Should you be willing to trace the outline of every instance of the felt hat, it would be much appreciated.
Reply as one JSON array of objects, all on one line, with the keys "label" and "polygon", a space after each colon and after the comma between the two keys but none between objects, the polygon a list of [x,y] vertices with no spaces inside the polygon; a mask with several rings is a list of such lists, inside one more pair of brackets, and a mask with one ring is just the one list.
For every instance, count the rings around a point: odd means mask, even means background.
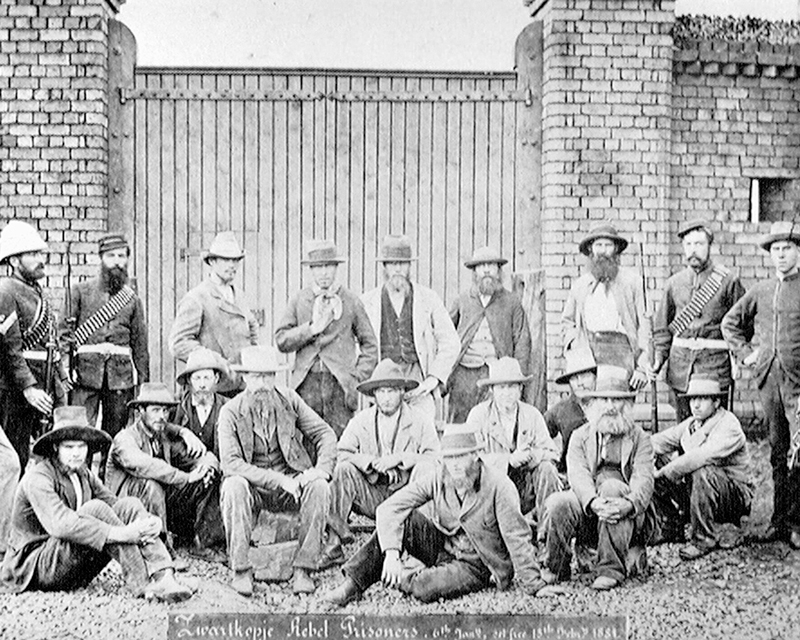
[{"label": "felt hat", "polygon": [[130,247],[125,237],[120,234],[108,234],[108,235],[101,237],[98,243],[98,253],[101,255],[106,252],[122,248],[126,249],[128,254],[130,255]]},{"label": "felt hat", "polygon": [[345,258],[341,257],[334,242],[326,239],[327,240],[316,240],[309,243],[306,259],[301,260],[302,264],[312,266],[332,264],[338,264],[346,262]]},{"label": "felt hat", "polygon": [[16,255],[29,252],[46,251],[48,247],[46,243],[36,229],[30,224],[17,220],[10,220],[0,232],[0,264],[3,264],[9,258]]},{"label": "felt hat", "polygon": [[726,395],[726,391],[722,391],[718,380],[700,376],[692,376],[689,381],[688,388],[683,397],[713,397]]},{"label": "felt hat", "polygon": [[617,245],[617,253],[622,253],[627,247],[629,243],[626,239],[620,236],[615,227],[607,222],[603,222],[595,226],[590,232],[579,244],[579,249],[581,253],[588,256],[591,255],[591,246],[594,241],[601,238],[611,240]]},{"label": "felt hat", "polygon": [[714,235],[709,221],[701,218],[694,218],[684,221],[683,223],[679,228],[677,235],[681,239],[692,231],[699,230],[703,230],[709,235],[712,240]]},{"label": "felt hat", "polygon": [[471,427],[465,424],[449,424],[446,427],[441,439],[441,449],[440,454],[444,457],[455,457],[467,454],[484,449],[484,444],[478,435],[474,427]]},{"label": "felt hat", "polygon": [[481,387],[490,385],[518,383],[523,384],[530,381],[533,376],[527,376],[522,373],[519,361],[512,357],[507,356],[488,363],[489,372],[488,377],[477,381],[477,386]]},{"label": "felt hat", "polygon": [[64,441],[71,440],[86,442],[92,453],[110,445],[112,438],[102,430],[89,426],[86,409],[82,406],[62,406],[54,408],[53,415],[53,429],[39,437],[33,445],[33,453],[39,456],[48,456],[52,451],[54,445]]},{"label": "felt hat", "polygon": [[128,406],[132,408],[139,406],[159,405],[162,406],[172,406],[178,404],[171,392],[163,382],[149,382],[141,384],[138,396],[133,400],[128,402]]},{"label": "felt hat", "polygon": [[380,252],[378,259],[379,262],[409,262],[417,260],[417,257],[413,255],[413,252],[410,238],[405,235],[388,235],[384,237]]},{"label": "felt hat", "polygon": [[186,363],[186,367],[176,378],[178,383],[182,385],[189,385],[189,378],[193,372],[209,369],[217,371],[220,376],[220,383],[227,375],[227,364],[218,353],[205,347],[199,347],[190,353]]},{"label": "felt hat", "polygon": [[772,244],[777,241],[790,241],[800,246],[800,225],[793,221],[776,221],[771,224],[769,234],[763,236],[759,243],[764,250],[769,251]]},{"label": "felt hat", "polygon": [[355,388],[364,395],[373,396],[376,389],[384,387],[392,387],[401,388],[407,391],[418,387],[418,382],[405,377],[400,366],[389,358],[386,358],[377,365],[369,379],[361,383]]},{"label": "felt hat", "polygon": [[621,398],[632,399],[636,397],[636,392],[631,389],[629,384],[630,374],[626,368],[617,366],[601,364],[597,366],[597,377],[595,391],[587,391],[582,393],[580,397],[587,398]]},{"label": "felt hat", "polygon": [[554,381],[558,384],[568,384],[570,378],[574,375],[585,372],[597,370],[597,365],[593,355],[589,348],[573,348],[565,352],[565,372]]},{"label": "felt hat", "polygon": [[230,231],[225,231],[217,234],[208,249],[203,254],[202,258],[206,263],[213,258],[221,258],[239,260],[243,259],[245,255],[239,244],[234,232]]},{"label": "felt hat", "polygon": [[489,264],[493,263],[502,266],[508,263],[508,260],[501,256],[499,252],[489,247],[482,247],[475,250],[470,258],[464,262],[465,266],[471,269],[473,269],[480,264]]},{"label": "felt hat", "polygon": [[288,369],[289,365],[280,360],[281,356],[276,348],[271,346],[260,346],[251,346],[243,348],[241,352],[241,363],[229,365],[231,369],[236,371],[248,373],[273,373]]}]

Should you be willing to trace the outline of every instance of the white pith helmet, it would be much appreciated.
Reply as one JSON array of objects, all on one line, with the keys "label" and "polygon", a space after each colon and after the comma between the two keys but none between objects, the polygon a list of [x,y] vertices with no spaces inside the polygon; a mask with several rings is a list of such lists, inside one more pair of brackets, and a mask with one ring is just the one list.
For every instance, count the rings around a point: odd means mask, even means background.
[{"label": "white pith helmet", "polygon": [[47,251],[47,244],[35,228],[31,225],[22,221],[10,220],[0,232],[0,264],[7,262],[7,259],[13,256],[28,252]]}]

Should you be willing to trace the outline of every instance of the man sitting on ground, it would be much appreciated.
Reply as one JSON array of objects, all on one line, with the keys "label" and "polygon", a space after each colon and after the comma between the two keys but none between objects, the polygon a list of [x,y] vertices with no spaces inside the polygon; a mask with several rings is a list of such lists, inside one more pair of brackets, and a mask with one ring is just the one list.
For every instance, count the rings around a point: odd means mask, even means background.
[{"label": "man sitting on ground", "polygon": [[33,453],[41,458],[28,469],[19,484],[12,509],[12,524],[7,551],[2,564],[2,581],[15,593],[30,590],[55,591],[76,589],[88,585],[113,558],[121,565],[127,586],[136,595],[168,602],[179,602],[191,597],[193,590],[175,580],[171,556],[159,538],[162,524],[159,518],[147,512],[139,500],[132,497],[117,499],[86,466],[87,456],[109,446],[110,437],[102,431],[89,427],[85,407],[57,407],[54,412],[54,428],[39,438],[33,446]]},{"label": "man sitting on ground", "polygon": [[692,416],[675,426],[652,436],[651,441],[657,461],[654,502],[661,526],[661,541],[682,541],[684,537],[684,525],[689,520],[691,543],[678,552],[683,561],[702,557],[719,546],[729,544],[720,539],[715,523],[732,523],[738,526],[742,516],[749,514],[754,490],[747,476],[748,455],[745,435],[737,417],[721,406],[726,393],[717,380],[694,376],[690,379],[686,395]]}]

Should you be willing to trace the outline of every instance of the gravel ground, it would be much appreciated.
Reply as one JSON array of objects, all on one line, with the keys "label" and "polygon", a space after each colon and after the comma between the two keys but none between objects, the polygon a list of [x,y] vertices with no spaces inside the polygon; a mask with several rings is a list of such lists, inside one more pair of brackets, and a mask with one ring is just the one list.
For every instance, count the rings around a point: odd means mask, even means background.
[{"label": "gravel ground", "polygon": [[[621,615],[629,617],[630,638],[645,639],[677,638],[776,639],[800,638],[800,552],[792,552],[786,544],[744,544],[731,551],[715,553],[691,564],[678,560],[678,545],[665,545],[649,550],[650,574],[645,580],[633,579],[611,592],[597,594],[590,589],[591,576],[574,577],[563,595],[538,599],[514,590],[506,592],[486,591],[445,603],[421,604],[380,585],[373,586],[362,600],[343,609],[342,613],[365,614],[386,613],[414,616],[433,613],[510,613],[566,615]],[[199,594],[186,603],[169,606],[126,597],[118,567],[111,565],[87,588],[71,593],[25,593],[17,595],[0,594],[0,639],[94,639],[145,640],[165,637],[169,610],[185,612],[324,613],[330,610],[315,596],[292,596],[284,585],[258,583],[256,593],[252,599],[241,598],[227,586],[229,574],[225,567],[189,558],[189,575],[201,578]],[[750,537],[764,529],[770,512],[771,488],[768,466],[768,448],[764,443],[750,444],[757,490],[753,513],[742,529]],[[340,579],[339,571],[332,569],[317,575],[321,590],[337,585]]]}]

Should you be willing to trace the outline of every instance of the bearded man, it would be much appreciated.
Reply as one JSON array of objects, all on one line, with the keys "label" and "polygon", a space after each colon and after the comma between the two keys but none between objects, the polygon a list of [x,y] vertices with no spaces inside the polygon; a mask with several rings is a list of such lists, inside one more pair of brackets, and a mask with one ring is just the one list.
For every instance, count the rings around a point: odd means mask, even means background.
[{"label": "bearded man", "polygon": [[361,297],[378,341],[380,360],[388,358],[400,365],[406,378],[417,381],[419,385],[406,393],[405,400],[434,418],[436,411],[436,397],[451,373],[459,352],[459,337],[439,296],[432,290],[410,279],[411,262],[416,261],[409,237],[389,235],[384,238],[379,261],[383,263],[384,285],[367,292]]},{"label": "bearded man", "polygon": [[[654,320],[655,356],[652,369],[654,374],[666,365],[666,380],[670,388],[679,423],[690,417],[689,397],[685,395],[691,376],[698,375],[718,380],[724,394],[732,387],[732,370],[728,346],[722,337],[721,323],[724,316],[745,292],[739,278],[727,268],[713,261],[710,256],[714,235],[709,222],[701,220],[689,220],[678,232],[688,267],[667,279],[662,300]],[[728,407],[728,395],[722,395],[719,399]]]},{"label": "bearded man", "polygon": [[462,293],[450,310],[450,316],[461,340],[461,347],[456,366],[448,380],[449,410],[448,421],[452,423],[464,423],[473,407],[486,399],[488,395],[485,387],[481,387],[476,383],[487,376],[490,363],[504,357],[514,358],[519,364],[524,375],[529,373],[531,349],[531,339],[527,316],[518,297],[503,286],[503,267],[508,261],[496,251],[488,247],[483,247],[476,250],[465,264],[473,273],[473,283],[470,289]]},{"label": "bearded man", "polygon": [[579,251],[589,258],[589,271],[581,275],[572,285],[562,313],[562,326],[565,352],[571,349],[589,347],[597,364],[606,364],[626,368],[631,376],[631,386],[637,389],[645,386],[650,366],[646,356],[649,336],[644,316],[644,303],[641,282],[635,272],[620,267],[620,255],[629,244],[610,223],[604,222],[593,229],[579,244]]},{"label": "bearded man", "polygon": [[653,452],[649,437],[633,420],[632,413],[635,393],[630,390],[627,370],[619,367],[598,364],[596,390],[583,394],[589,401],[586,411],[588,422],[573,433],[568,450],[567,472],[570,489],[551,495],[545,506],[548,518],[546,536],[547,582],[570,580],[571,539],[586,540],[597,537],[596,577],[592,585],[595,590],[611,590],[633,573],[633,566],[640,570],[647,564],[644,549],[653,525],[653,514],[650,505],[654,484]]},{"label": "bearded man", "polygon": [[[73,313],[72,327],[62,324],[62,340],[74,339],[75,361],[70,365],[75,371],[75,386],[71,395],[72,404],[86,406],[89,423],[94,425],[102,406],[102,429],[113,438],[128,422],[128,403],[134,398],[136,386],[149,380],[149,357],[147,333],[142,302],[129,282],[128,271],[130,247],[123,235],[112,234],[99,239],[100,272],[97,276],[72,286],[66,308]],[[100,468],[102,477],[105,465],[103,461]]]}]

